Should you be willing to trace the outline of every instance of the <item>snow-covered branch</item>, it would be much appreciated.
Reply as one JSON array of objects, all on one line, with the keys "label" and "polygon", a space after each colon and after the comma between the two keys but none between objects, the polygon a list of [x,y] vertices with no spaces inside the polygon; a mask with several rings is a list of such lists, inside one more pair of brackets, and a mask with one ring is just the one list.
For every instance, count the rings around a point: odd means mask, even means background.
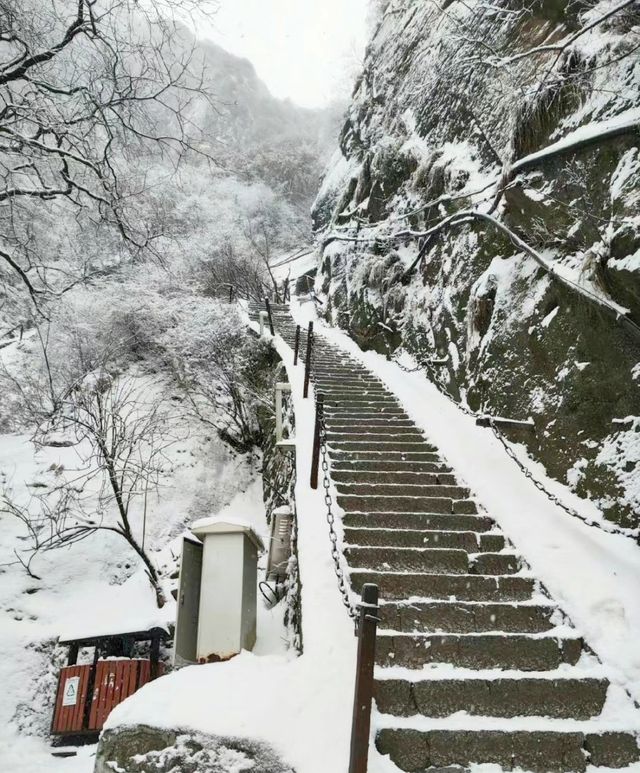
[{"label": "snow-covered branch", "polygon": [[485,60],[485,63],[495,67],[507,67],[512,64],[523,59],[530,57],[548,53],[561,53],[574,44],[578,39],[625,9],[635,4],[638,0],[624,0],[624,1],[568,37],[553,44],[549,44],[538,46],[533,48],[518,52],[508,57],[495,58],[491,57]]}]

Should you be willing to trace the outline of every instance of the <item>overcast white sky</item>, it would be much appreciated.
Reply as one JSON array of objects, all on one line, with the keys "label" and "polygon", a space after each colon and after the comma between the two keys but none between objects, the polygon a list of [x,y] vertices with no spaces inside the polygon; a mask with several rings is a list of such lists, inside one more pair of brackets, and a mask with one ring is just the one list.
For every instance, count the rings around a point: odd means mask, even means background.
[{"label": "overcast white sky", "polygon": [[336,97],[347,96],[355,67],[360,63],[366,42],[366,20],[368,0],[219,0],[219,9],[210,30],[199,29],[200,36],[210,37],[227,50],[251,60],[261,78],[276,97],[288,97],[298,104],[309,107],[323,106]]}]

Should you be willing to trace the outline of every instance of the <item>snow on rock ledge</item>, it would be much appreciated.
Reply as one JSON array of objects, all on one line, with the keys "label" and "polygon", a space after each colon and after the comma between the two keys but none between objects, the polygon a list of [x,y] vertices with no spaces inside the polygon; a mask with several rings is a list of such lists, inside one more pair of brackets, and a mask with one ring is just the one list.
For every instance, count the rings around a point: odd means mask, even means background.
[{"label": "snow on rock ledge", "polygon": [[101,738],[96,760],[95,773],[144,773],[151,769],[160,773],[168,773],[179,770],[183,773],[238,773],[251,770],[263,773],[293,773],[293,769],[283,763],[268,745],[245,739],[213,737],[198,733],[164,730],[144,725],[138,725],[106,731]]}]

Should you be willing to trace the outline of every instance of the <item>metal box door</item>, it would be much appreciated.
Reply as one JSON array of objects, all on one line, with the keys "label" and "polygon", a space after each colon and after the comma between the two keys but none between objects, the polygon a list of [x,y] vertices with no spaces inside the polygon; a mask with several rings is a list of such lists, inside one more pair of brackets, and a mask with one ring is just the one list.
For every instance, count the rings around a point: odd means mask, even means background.
[{"label": "metal box door", "polygon": [[184,538],[180,571],[175,637],[174,664],[179,666],[197,663],[197,644],[202,572],[203,556],[203,543]]}]

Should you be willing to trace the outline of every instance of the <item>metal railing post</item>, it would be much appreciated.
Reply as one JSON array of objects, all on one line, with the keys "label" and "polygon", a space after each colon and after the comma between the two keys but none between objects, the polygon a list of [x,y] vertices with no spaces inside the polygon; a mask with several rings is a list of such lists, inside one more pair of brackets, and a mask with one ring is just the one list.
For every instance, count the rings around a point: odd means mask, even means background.
[{"label": "metal railing post", "polygon": [[316,396],[316,411],[311,470],[310,481],[310,485],[313,490],[318,488],[321,437],[321,432],[323,419],[324,405],[324,394],[321,393]]},{"label": "metal railing post", "polygon": [[304,385],[303,398],[307,399],[309,390],[309,384],[311,372],[312,353],[313,343],[313,322],[309,322],[307,338],[306,360],[305,365],[305,372]]},{"label": "metal railing post", "polygon": [[232,303],[233,301],[234,290],[234,286],[232,285],[230,286],[229,295],[229,303]]},{"label": "metal railing post", "polygon": [[271,335],[275,337],[275,331],[272,314],[270,302],[268,298],[265,298],[265,303],[269,321],[270,331]]},{"label": "metal railing post", "polygon": [[372,704],[374,688],[374,672],[379,596],[378,585],[366,583],[363,587],[358,632],[358,646],[350,756],[349,773],[367,773]]},{"label": "metal railing post", "polygon": [[296,329],[295,337],[294,360],[294,366],[297,366],[298,362],[299,354],[300,343],[301,333],[301,326],[297,324]]}]

